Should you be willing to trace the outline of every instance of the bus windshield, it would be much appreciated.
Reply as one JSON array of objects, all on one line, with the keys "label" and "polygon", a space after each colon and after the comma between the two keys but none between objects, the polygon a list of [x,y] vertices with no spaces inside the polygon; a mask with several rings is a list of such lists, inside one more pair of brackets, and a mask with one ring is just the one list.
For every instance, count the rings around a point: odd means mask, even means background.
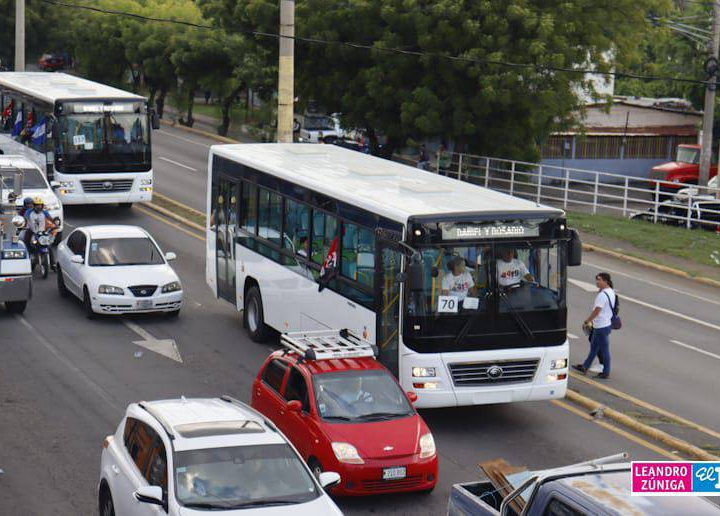
[{"label": "bus windshield", "polygon": [[513,334],[511,340],[536,341],[535,329],[541,334],[565,328],[564,322],[554,325],[554,315],[565,309],[564,268],[564,242],[553,240],[537,241],[495,242],[454,245],[438,245],[421,249],[422,275],[408,275],[405,309],[406,319],[412,326],[409,337],[429,338],[455,344],[458,334],[469,339]]},{"label": "bus windshield", "polygon": [[139,171],[146,171],[150,169],[150,140],[147,114],[141,103],[126,104],[127,109],[114,111],[99,111],[80,112],[76,103],[74,112],[59,117],[59,138],[56,149],[56,167],[63,172],[84,173],[102,171],[118,172]]}]

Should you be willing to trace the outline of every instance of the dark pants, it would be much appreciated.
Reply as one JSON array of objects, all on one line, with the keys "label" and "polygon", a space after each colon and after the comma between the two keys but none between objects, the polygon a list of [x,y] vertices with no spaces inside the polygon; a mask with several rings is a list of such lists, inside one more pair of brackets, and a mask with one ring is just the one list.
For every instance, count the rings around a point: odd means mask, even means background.
[{"label": "dark pants", "polygon": [[610,373],[611,363],[611,359],[609,347],[609,338],[611,331],[611,327],[609,326],[602,328],[595,328],[592,335],[590,351],[583,365],[587,370],[596,356],[602,356],[604,369],[602,373],[606,375]]}]

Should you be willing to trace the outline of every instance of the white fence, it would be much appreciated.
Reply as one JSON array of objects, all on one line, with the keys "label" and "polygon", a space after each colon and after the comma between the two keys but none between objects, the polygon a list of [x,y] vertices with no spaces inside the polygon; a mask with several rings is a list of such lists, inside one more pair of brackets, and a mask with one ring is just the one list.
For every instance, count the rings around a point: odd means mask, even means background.
[{"label": "white fence", "polygon": [[565,209],[610,213],[657,222],[675,223],[688,228],[704,227],[720,231],[720,188],[699,187],[694,185],[679,185],[673,182],[643,179],[616,174],[465,154],[447,153],[444,158],[437,156],[430,162],[429,172],[439,173],[541,203],[561,206]]}]

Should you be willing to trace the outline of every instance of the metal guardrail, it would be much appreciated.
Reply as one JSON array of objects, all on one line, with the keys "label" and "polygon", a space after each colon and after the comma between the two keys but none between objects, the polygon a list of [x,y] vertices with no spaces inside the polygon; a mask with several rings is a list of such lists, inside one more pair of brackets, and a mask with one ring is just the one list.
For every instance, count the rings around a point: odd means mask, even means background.
[{"label": "metal guardrail", "polygon": [[[490,157],[447,152],[443,158],[436,156],[430,162],[428,171],[445,175],[541,203],[596,213],[600,212],[620,214],[625,217],[639,218],[655,222],[668,222],[689,228],[704,227],[720,231],[720,189],[687,185],[679,188],[677,183],[659,180],[639,178],[617,174]],[[405,158],[399,160],[414,166],[416,163]]]}]

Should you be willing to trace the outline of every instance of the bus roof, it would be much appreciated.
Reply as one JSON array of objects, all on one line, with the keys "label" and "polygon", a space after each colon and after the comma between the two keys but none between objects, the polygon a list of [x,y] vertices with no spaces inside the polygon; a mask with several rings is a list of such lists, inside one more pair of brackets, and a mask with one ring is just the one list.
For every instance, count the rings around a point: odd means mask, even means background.
[{"label": "bus roof", "polygon": [[5,87],[53,104],[57,101],[68,100],[128,100],[145,101],[144,97],[109,86],[71,75],[63,73],[33,72],[0,72],[0,87]]},{"label": "bus roof", "polygon": [[508,213],[526,215],[538,214],[562,216],[564,211],[538,204],[489,189],[388,160],[332,145],[310,144],[233,144],[211,146],[211,153],[254,168],[399,222],[406,223],[409,217],[477,213]]}]

